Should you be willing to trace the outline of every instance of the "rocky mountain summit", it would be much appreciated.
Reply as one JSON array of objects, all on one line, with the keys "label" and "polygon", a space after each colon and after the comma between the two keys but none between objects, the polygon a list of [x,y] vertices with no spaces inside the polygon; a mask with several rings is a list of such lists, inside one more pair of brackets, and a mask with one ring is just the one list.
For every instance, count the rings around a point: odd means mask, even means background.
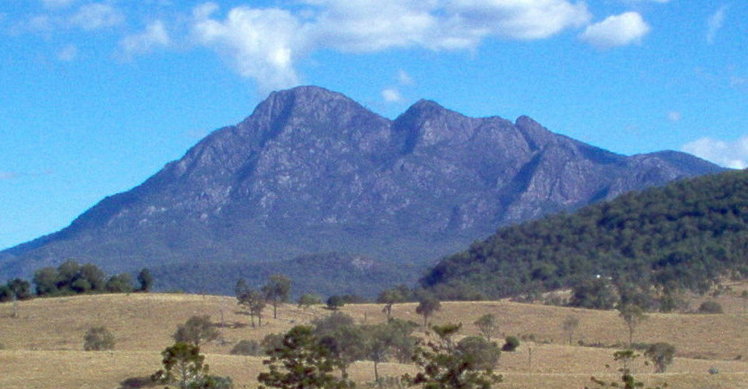
[{"label": "rocky mountain summit", "polygon": [[422,263],[464,248],[470,242],[493,233],[497,228],[614,197],[625,192],[663,184],[672,180],[720,171],[719,167],[690,155],[672,151],[630,156],[618,155],[551,132],[525,115],[512,122],[498,117],[470,118],[426,100],[419,101],[394,120],[383,118],[343,95],[317,87],[307,86],[273,93],[243,122],[214,131],[175,161],[132,190],[106,198],[73,221],[68,228],[0,253],[0,276],[28,275],[38,267],[58,264],[68,257],[95,263],[110,271],[128,271],[145,266],[180,266],[191,263],[286,260],[304,254],[336,251],[401,262]]}]

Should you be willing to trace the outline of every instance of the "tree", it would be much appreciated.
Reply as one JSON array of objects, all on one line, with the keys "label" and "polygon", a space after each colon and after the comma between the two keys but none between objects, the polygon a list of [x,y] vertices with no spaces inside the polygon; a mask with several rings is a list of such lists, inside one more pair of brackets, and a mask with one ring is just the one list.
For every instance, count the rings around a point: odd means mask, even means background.
[{"label": "tree", "polygon": [[220,335],[219,331],[215,328],[208,315],[204,315],[200,316],[192,316],[183,324],[177,326],[177,329],[172,336],[176,342],[189,343],[199,347],[203,342],[210,341],[217,339]]},{"label": "tree", "polygon": [[234,346],[230,352],[230,354],[237,355],[242,355],[257,356],[263,354],[261,345],[257,341],[251,340],[241,340]]},{"label": "tree", "polygon": [[149,292],[153,286],[154,280],[148,268],[143,268],[138,274],[137,278],[139,285],[138,291],[143,292]]},{"label": "tree", "polygon": [[430,294],[424,293],[419,298],[419,303],[416,309],[416,313],[422,315],[424,319],[424,327],[428,327],[428,318],[441,308],[439,300],[434,296]]},{"label": "tree", "polygon": [[[592,383],[597,387],[610,388],[637,389],[645,389],[645,383],[636,380],[628,366],[628,364],[640,355],[635,354],[633,350],[621,350],[614,353],[614,360],[621,362],[623,366],[617,370],[621,373],[620,382],[608,382],[592,377],[591,378]],[[667,382],[661,386],[651,387],[646,387],[646,389],[662,389],[668,387]],[[585,389],[590,389],[590,387],[585,386]]]},{"label": "tree", "polygon": [[18,278],[16,278],[7,282],[7,286],[10,292],[14,295],[16,300],[26,300],[31,298],[32,296],[30,283],[28,281]]},{"label": "tree", "polygon": [[91,264],[85,264],[79,267],[78,274],[78,280],[84,280],[89,286],[91,291],[99,292],[104,291],[106,284],[106,274],[99,268],[95,265]]},{"label": "tree", "polygon": [[474,323],[478,328],[481,334],[490,342],[492,334],[497,331],[498,327],[495,316],[492,314],[485,314],[478,319]]},{"label": "tree", "polygon": [[462,353],[464,358],[474,365],[477,369],[486,370],[493,369],[497,364],[500,357],[501,351],[499,347],[495,342],[491,342],[482,337],[476,336],[470,336],[462,339],[457,343],[457,350]]},{"label": "tree", "polygon": [[114,348],[115,343],[115,339],[112,333],[105,327],[91,327],[86,333],[84,337],[84,350],[89,351],[110,350]]},{"label": "tree", "polygon": [[438,336],[435,340],[433,336],[429,331],[429,341],[420,340],[413,359],[420,371],[414,376],[407,374],[403,376],[403,381],[412,386],[421,385],[426,389],[445,389],[449,388],[460,389],[490,389],[492,385],[502,381],[502,376],[494,374],[492,369],[485,369],[480,366],[475,358],[469,354],[459,350],[454,344],[451,338],[458,332],[461,326],[448,324],[444,326],[433,326],[433,331]]},{"label": "tree", "polygon": [[365,358],[373,362],[375,381],[380,382],[378,367],[379,363],[387,361],[392,356],[398,357],[402,362],[405,357],[411,358],[416,339],[411,336],[413,327],[401,320],[394,319],[384,323],[373,325],[363,326],[363,331],[365,335],[366,344],[365,349]]},{"label": "tree", "polygon": [[263,293],[264,293],[266,301],[269,301],[273,307],[273,318],[277,319],[277,307],[282,303],[287,302],[291,286],[291,280],[282,275],[277,274],[271,276],[267,284],[261,288]]},{"label": "tree", "polygon": [[122,273],[120,274],[111,276],[107,281],[105,287],[106,291],[112,293],[129,293],[133,291],[132,279],[129,273]]},{"label": "tree", "polygon": [[629,337],[629,347],[631,347],[633,343],[633,338],[634,332],[637,326],[643,321],[647,318],[647,317],[641,307],[632,304],[628,304],[617,307],[619,311],[619,315],[624,321],[628,329]]},{"label": "tree", "polygon": [[698,311],[699,313],[706,314],[719,314],[723,313],[723,311],[722,306],[718,303],[714,301],[705,301],[699,306]]},{"label": "tree", "polygon": [[607,279],[603,277],[600,278],[588,279],[574,285],[572,289],[572,295],[568,305],[579,307],[593,309],[610,309],[614,307],[619,298],[613,284]]},{"label": "tree", "polygon": [[327,347],[320,345],[318,339],[314,336],[312,328],[307,326],[296,326],[285,335],[281,346],[269,351],[269,358],[262,363],[268,367],[269,371],[260,373],[257,378],[260,383],[260,388],[270,387],[285,389],[303,389],[322,388],[339,389],[352,388],[353,384],[346,379],[337,377],[331,373],[340,363],[334,356]]},{"label": "tree", "polygon": [[58,270],[52,267],[45,267],[35,271],[32,281],[35,287],[37,296],[45,296],[57,294],[59,291],[56,284],[59,276],[57,271]]},{"label": "tree", "polygon": [[321,304],[321,298],[318,296],[314,294],[307,293],[300,296],[297,302],[298,303],[298,307],[305,309],[311,306],[312,305]]},{"label": "tree", "polygon": [[675,347],[669,343],[659,342],[650,345],[645,352],[644,355],[652,361],[655,367],[655,372],[659,373],[663,373],[672,362],[675,352]]},{"label": "tree", "polygon": [[323,335],[318,335],[320,344],[328,349],[335,358],[339,361],[338,366],[341,372],[341,376],[346,380],[348,376],[347,369],[353,362],[363,359],[365,355],[365,348],[366,344],[364,331],[359,326],[353,325],[346,325]]},{"label": "tree", "polygon": [[398,289],[389,289],[380,293],[376,302],[385,304],[382,311],[386,314],[388,320],[392,320],[392,308],[395,303],[399,303],[404,301],[404,297]]},{"label": "tree", "polygon": [[168,347],[161,353],[163,357],[162,361],[163,369],[158,371],[152,376],[153,380],[159,382],[167,384],[172,383],[177,383],[181,389],[185,389],[197,387],[205,380],[209,370],[209,366],[204,363],[204,356],[200,354],[200,347],[189,343],[177,342],[172,346]]},{"label": "tree", "polygon": [[333,295],[328,298],[326,302],[328,309],[335,310],[339,309],[340,307],[344,306],[345,302],[342,296],[337,295]]},{"label": "tree", "polygon": [[252,327],[255,327],[254,317],[258,317],[258,323],[261,328],[262,324],[262,313],[266,305],[265,296],[260,291],[252,289],[246,289],[242,294],[237,296],[238,304],[248,310],[251,320]]},{"label": "tree", "polygon": [[566,334],[568,338],[569,345],[571,345],[573,340],[573,335],[579,325],[579,319],[575,316],[568,315],[565,319],[562,324],[562,329]]}]

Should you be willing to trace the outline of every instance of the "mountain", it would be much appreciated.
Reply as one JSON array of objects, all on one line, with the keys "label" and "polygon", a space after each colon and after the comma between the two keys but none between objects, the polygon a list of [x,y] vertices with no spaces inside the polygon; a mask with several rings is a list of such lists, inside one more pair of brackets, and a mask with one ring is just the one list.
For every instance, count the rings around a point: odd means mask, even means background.
[{"label": "mountain", "polygon": [[172,162],[134,189],[105,198],[60,231],[0,252],[0,276],[27,276],[40,267],[54,265],[72,256],[82,262],[93,262],[110,272],[156,267],[225,262],[252,263],[285,260],[311,253],[344,252],[397,262],[423,264],[494,232],[496,228],[615,197],[625,192],[663,184],[672,180],[720,171],[719,167],[684,153],[666,152],[628,156],[612,153],[551,132],[525,115],[512,122],[498,117],[470,118],[423,99],[394,120],[383,118],[341,94],[308,85],[270,94],[242,123],[216,130],[189,150],[182,159]]},{"label": "mountain", "polygon": [[502,297],[567,287],[593,279],[611,279],[616,285],[634,286],[648,293],[660,293],[664,291],[690,290],[703,293],[724,277],[743,279],[748,276],[748,170],[727,172],[680,181],[641,192],[630,192],[611,201],[585,207],[572,214],[561,214],[499,230],[489,238],[472,244],[468,250],[445,258],[421,280],[421,284],[446,298]]}]

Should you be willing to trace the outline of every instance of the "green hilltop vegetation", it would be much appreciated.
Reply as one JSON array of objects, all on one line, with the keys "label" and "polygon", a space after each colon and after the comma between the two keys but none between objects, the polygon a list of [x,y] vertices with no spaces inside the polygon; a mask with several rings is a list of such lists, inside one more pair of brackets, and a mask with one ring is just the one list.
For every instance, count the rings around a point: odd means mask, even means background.
[{"label": "green hilltop vegetation", "polygon": [[[532,296],[544,291],[573,287],[594,292],[610,288],[622,298],[634,298],[673,302],[672,297],[685,290],[704,293],[725,277],[740,279],[748,275],[748,171],[731,171],[723,173],[675,182],[663,187],[625,194],[611,201],[586,207],[573,214],[559,214],[536,221],[498,230],[494,235],[482,241],[473,243],[468,250],[445,258],[421,279],[421,284],[443,298],[456,299],[495,298],[525,294]],[[653,305],[642,301],[635,301],[640,305]]]}]

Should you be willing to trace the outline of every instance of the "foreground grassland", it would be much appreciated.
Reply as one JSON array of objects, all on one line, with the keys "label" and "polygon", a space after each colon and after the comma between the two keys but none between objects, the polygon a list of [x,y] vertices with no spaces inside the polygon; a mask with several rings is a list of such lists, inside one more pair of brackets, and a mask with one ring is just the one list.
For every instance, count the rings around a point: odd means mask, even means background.
[{"label": "foreground grassland", "polygon": [[[160,351],[173,343],[171,336],[177,326],[193,315],[210,315],[214,322],[226,324],[221,330],[223,341],[213,342],[202,347],[213,374],[231,376],[239,388],[256,388],[255,378],[262,368],[261,358],[229,355],[232,345],[243,339],[261,340],[268,333],[279,333],[331,312],[318,306],[304,310],[289,304],[278,308],[278,319],[272,319],[272,308],[268,308],[261,329],[248,326],[249,317],[239,312],[233,297],[168,294],[129,294],[80,296],[23,301],[18,304],[18,317],[12,318],[12,303],[0,304],[0,388],[120,388],[127,379],[145,378],[160,368]],[[616,311],[599,311],[497,301],[493,302],[447,302],[433,319],[433,323],[464,322],[463,335],[478,334],[472,323],[483,314],[493,313],[499,320],[497,336],[514,335],[527,339],[516,352],[502,353],[498,369],[505,377],[500,388],[580,388],[589,383],[590,376],[615,379],[614,345],[625,343],[628,334]],[[652,366],[645,366],[641,357],[634,367],[635,374],[650,385],[665,381],[673,388],[748,388],[748,320],[740,299],[724,295],[718,299],[727,313],[716,315],[673,314],[652,314],[635,332],[635,342],[669,342],[677,347],[676,359],[665,374],[653,374]],[[83,335],[92,326],[106,326],[116,337],[115,351],[83,352]],[[380,304],[345,305],[341,310],[363,324],[384,321]],[[351,370],[352,377],[363,386],[373,381],[373,370],[370,362],[357,362]],[[399,304],[394,307],[394,316],[420,323],[422,319],[415,312],[415,304]],[[577,316],[580,323],[570,346],[561,325],[569,315]],[[385,376],[397,376],[411,370],[411,366],[392,363],[379,367]],[[710,368],[716,368],[720,374],[708,374]],[[736,285],[738,291],[744,286]]]}]

